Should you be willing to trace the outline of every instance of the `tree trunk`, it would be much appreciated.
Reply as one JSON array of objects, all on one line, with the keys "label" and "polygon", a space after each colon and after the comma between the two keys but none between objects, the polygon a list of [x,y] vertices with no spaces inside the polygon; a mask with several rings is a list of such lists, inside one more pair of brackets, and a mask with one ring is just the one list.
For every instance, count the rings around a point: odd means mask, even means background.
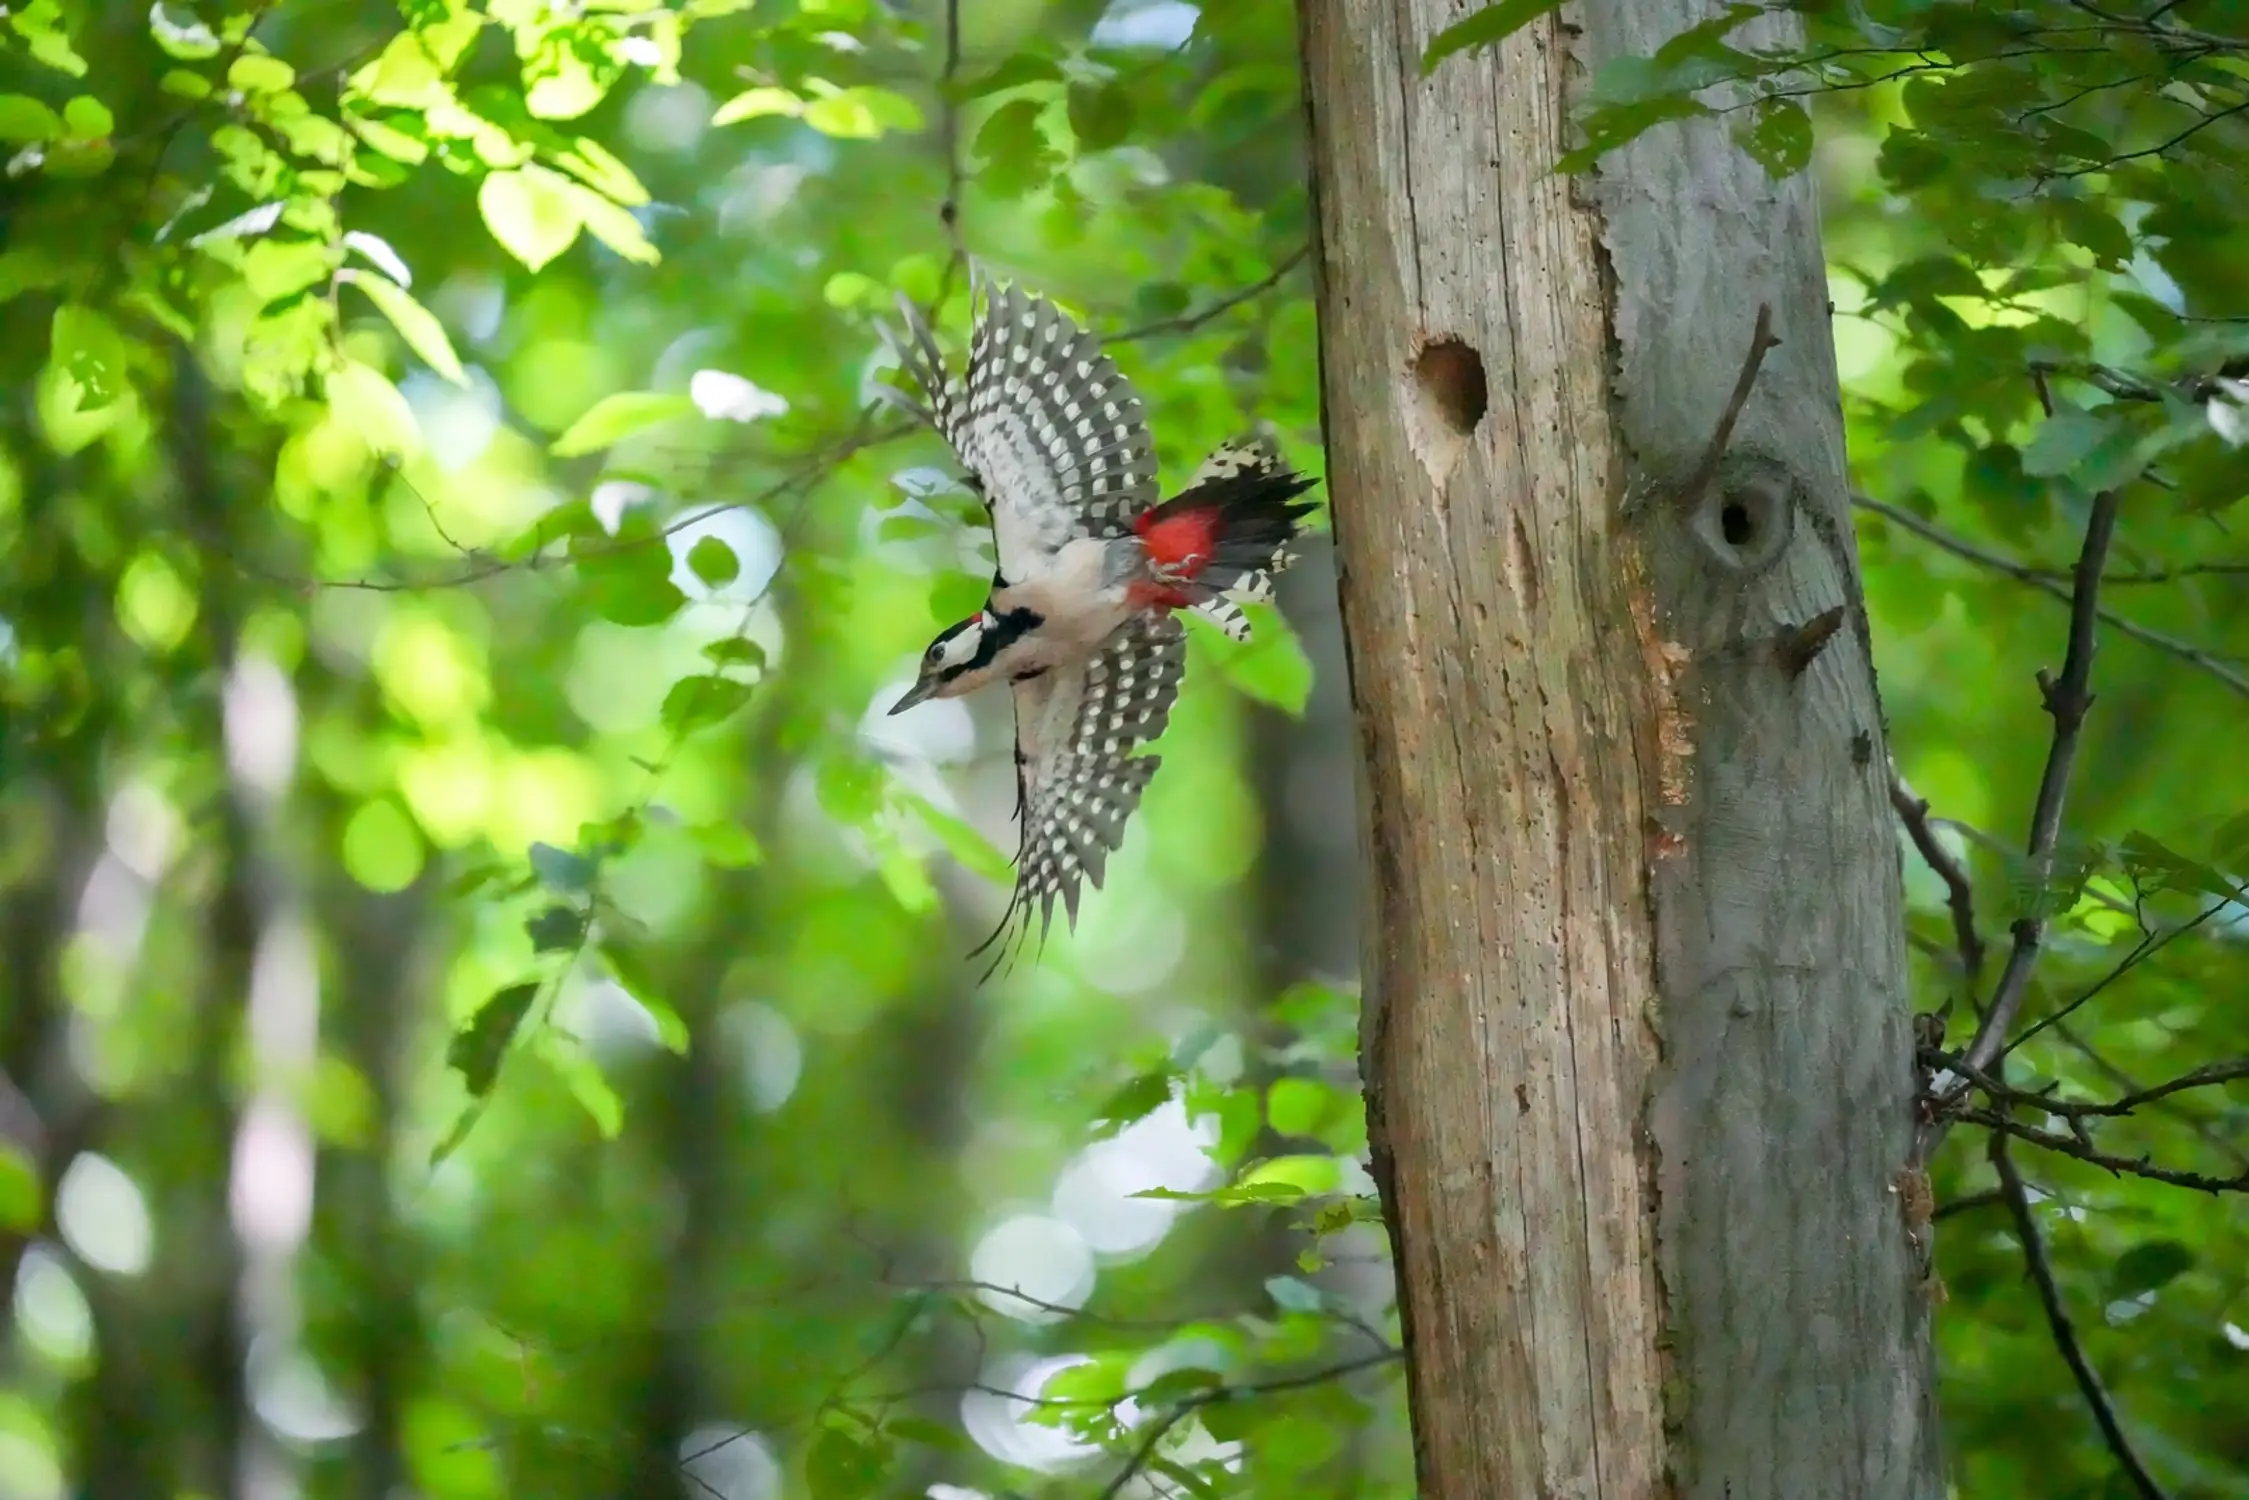
[{"label": "tree trunk", "polygon": [[[1423,48],[1464,12],[1453,0],[1300,0],[1316,191],[1324,405],[1345,625],[1366,768],[1371,887],[1362,1047],[1377,1174],[1396,1245],[1422,1494],[1436,1500],[1678,1495],[1743,1500],[1941,1495],[1922,1258],[1897,1194],[1912,1105],[1898,855],[1885,796],[1886,753],[1847,514],[1840,413],[1812,185],[1771,181],[1712,120],[1660,126],[1583,178],[1554,175],[1576,89],[1604,59],[1648,52],[1708,12],[1677,0],[1585,0],[1420,76]],[[1777,336],[1715,470],[1706,469],[1764,304]],[[1781,38],[1760,21],[1736,45]]]}]

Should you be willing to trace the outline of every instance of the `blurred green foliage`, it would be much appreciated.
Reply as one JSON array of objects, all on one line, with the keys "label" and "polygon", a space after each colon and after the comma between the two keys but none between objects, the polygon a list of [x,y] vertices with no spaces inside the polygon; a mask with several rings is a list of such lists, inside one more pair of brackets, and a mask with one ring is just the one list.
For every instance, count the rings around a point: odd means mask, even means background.
[{"label": "blurred green foliage", "polygon": [[[1367,1195],[1351,985],[1317,981],[1313,935],[1257,894],[1286,822],[1352,823],[1351,786],[1259,764],[1261,716],[1338,690],[1269,609],[1246,650],[1200,628],[1163,775],[1078,933],[982,995],[959,957],[1002,900],[1010,785],[1003,704],[882,718],[926,638],[981,597],[976,512],[935,441],[867,414],[897,293],[965,328],[965,249],[1022,274],[1088,317],[1144,392],[1168,476],[1258,422],[1319,473],[1317,357],[1291,16],[1277,4],[425,0],[109,6],[39,0],[9,10],[0,57],[0,354],[14,398],[0,415],[0,1236],[15,1290],[0,1383],[0,1491],[12,1496],[848,1496],[920,1492],[1409,1495],[1387,1260]],[[1813,11],[1811,50],[1772,51],[1745,4],[1591,87],[1587,155],[1738,88],[1739,139],[1773,169],[1821,174],[1870,597],[1898,765],[1972,875],[1988,941],[2032,908],[2057,918],[2026,1023],[2093,995],[2015,1054],[2013,1082],[2098,1099],[2249,1053],[2235,906],[2249,804],[2228,772],[2249,636],[2228,516],[2249,481],[2236,362],[2249,357],[2244,169],[2249,47],[2218,5],[1999,8],[1901,2]],[[2249,1483],[2245,1198],[2182,1192],[2023,1145],[2059,1287],[2135,1442],[2177,1496],[2236,1495]],[[1936,1163],[1947,1426],[1964,1494],[2129,1494],[2059,1358],[1972,1127]],[[2127,488],[2094,708],[2054,887],[2025,890],[2020,836],[2049,737],[2033,673],[2059,657],[2067,570],[2092,489]],[[2227,1177],[2249,1166],[2249,1088],[2235,1080],[2087,1126],[2102,1152]],[[1941,884],[1909,865],[1925,1007],[1967,993]],[[1546,7],[1507,4],[1455,48],[1489,42]]]}]

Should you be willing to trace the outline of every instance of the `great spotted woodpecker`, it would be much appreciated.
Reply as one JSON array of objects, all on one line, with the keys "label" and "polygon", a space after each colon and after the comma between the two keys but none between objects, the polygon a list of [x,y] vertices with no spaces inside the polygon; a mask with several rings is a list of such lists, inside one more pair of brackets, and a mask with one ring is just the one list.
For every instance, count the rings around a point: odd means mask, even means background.
[{"label": "great spotted woodpecker", "polygon": [[977,951],[999,942],[994,969],[1029,930],[1034,909],[1042,942],[1059,897],[1074,928],[1082,878],[1100,887],[1104,867],[1160,758],[1132,753],[1164,729],[1185,665],[1184,631],[1172,612],[1193,609],[1236,640],[1248,640],[1250,625],[1235,601],[1265,599],[1311,504],[1295,499],[1313,485],[1261,445],[1227,445],[1209,457],[1177,497],[1158,504],[1154,450],[1139,396],[1092,336],[1044,298],[992,282],[972,266],[973,329],[965,378],[949,378],[933,337],[911,302],[900,299],[907,340],[887,336],[927,403],[887,386],[884,395],[946,437],[991,515],[998,564],[984,609],[939,634],[923,656],[917,681],[890,712],[1006,680],[1014,690],[1019,827],[1016,888],[999,926]]}]

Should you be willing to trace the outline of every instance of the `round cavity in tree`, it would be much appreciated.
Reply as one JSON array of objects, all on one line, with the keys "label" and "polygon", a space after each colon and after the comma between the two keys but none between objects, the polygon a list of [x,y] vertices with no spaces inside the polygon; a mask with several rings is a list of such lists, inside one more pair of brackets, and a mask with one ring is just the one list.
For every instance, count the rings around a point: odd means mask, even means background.
[{"label": "round cavity in tree", "polygon": [[1755,527],[1749,508],[1737,498],[1729,497],[1723,503],[1720,514],[1721,533],[1727,543],[1737,548],[1747,546],[1753,538]]},{"label": "round cavity in tree", "polygon": [[1791,524],[1791,506],[1786,481],[1776,474],[1752,473],[1728,476],[1706,494],[1693,520],[1693,529],[1713,555],[1729,567],[1746,569],[1763,566],[1787,544]]},{"label": "round cavity in tree", "polygon": [[1487,379],[1479,354],[1463,340],[1448,336],[1430,341],[1417,356],[1413,371],[1426,408],[1446,430],[1459,435],[1469,434],[1483,417],[1488,405]]}]

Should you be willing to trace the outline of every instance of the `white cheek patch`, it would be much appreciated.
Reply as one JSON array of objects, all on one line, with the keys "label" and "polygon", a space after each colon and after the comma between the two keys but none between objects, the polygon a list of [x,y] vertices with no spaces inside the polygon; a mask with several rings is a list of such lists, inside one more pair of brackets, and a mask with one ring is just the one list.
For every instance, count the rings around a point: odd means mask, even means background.
[{"label": "white cheek patch", "polygon": [[976,625],[947,640],[944,644],[940,658],[940,665],[947,668],[956,668],[964,665],[976,655],[981,641],[984,625],[980,619]]}]

